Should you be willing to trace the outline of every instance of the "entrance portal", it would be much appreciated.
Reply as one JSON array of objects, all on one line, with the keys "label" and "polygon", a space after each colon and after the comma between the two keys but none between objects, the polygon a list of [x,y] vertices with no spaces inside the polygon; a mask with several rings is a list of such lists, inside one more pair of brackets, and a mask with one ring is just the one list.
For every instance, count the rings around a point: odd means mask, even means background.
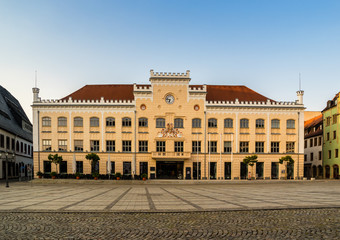
[{"label": "entrance portal", "polygon": [[182,162],[176,161],[170,162],[172,161],[157,161],[156,164],[157,175],[157,179],[183,179],[183,167],[184,163]]}]

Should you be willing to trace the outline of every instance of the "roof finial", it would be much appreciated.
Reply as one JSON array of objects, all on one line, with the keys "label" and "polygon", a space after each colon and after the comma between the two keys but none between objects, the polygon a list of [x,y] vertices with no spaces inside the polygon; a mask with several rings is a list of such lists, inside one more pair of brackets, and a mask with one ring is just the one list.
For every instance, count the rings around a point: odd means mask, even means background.
[{"label": "roof finial", "polygon": [[35,88],[37,88],[37,70],[35,70]]}]

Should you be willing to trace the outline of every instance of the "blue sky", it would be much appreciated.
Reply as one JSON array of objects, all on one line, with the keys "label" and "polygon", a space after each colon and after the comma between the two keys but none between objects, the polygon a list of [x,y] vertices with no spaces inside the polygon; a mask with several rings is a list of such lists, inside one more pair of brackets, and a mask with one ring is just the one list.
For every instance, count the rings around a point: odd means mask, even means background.
[{"label": "blue sky", "polygon": [[339,91],[340,67],[340,1],[290,0],[243,0],[227,1],[171,0],[166,1],[136,0],[109,1],[59,0],[52,1],[40,0],[23,1],[9,0],[0,0],[0,84],[6,88],[20,101],[29,117],[31,117],[32,88],[34,84],[35,69],[38,71],[38,86],[43,99],[59,99],[87,84],[113,84],[148,83],[150,69],[165,72],[183,72],[187,69],[191,71],[191,84],[218,84],[245,85],[262,94],[277,101],[295,101],[299,83],[299,73],[301,73],[302,88],[305,92],[304,102],[308,110],[323,110],[327,100],[332,98]]}]

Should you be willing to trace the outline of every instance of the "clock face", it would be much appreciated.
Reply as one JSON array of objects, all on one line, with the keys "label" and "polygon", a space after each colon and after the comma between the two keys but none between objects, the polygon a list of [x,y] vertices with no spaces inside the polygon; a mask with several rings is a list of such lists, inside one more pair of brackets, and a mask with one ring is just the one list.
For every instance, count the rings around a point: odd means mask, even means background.
[{"label": "clock face", "polygon": [[169,104],[173,104],[175,99],[174,100],[174,96],[172,95],[167,95],[165,99],[166,103]]}]

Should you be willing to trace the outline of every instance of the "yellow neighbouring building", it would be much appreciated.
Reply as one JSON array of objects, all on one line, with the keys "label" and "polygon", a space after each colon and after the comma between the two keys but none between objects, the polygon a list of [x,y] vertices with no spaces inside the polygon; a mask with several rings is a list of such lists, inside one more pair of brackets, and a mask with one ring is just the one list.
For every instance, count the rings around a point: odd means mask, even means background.
[{"label": "yellow neighbouring building", "polygon": [[[64,159],[57,172],[64,173],[81,172],[85,174],[91,174],[90,162],[84,157],[91,152],[95,152],[100,156],[99,167],[100,174],[105,174],[119,172],[132,177],[146,173],[152,179],[246,179],[249,175],[258,179],[278,179],[286,177],[298,179],[303,176],[304,162],[304,116],[303,91],[297,91],[297,100],[293,102],[278,102],[267,98],[244,86],[212,85],[189,85],[191,72],[181,73],[160,73],[150,70],[150,85],[129,84],[125,85],[87,85],[59,100],[40,100],[38,88],[33,88],[34,162],[35,171],[49,172],[56,171],[55,166],[48,161],[48,155],[58,153]],[[243,158],[253,154],[258,155],[258,161],[254,167],[243,165]],[[295,161],[286,173],[286,166],[278,163],[280,157],[290,155]]]}]

